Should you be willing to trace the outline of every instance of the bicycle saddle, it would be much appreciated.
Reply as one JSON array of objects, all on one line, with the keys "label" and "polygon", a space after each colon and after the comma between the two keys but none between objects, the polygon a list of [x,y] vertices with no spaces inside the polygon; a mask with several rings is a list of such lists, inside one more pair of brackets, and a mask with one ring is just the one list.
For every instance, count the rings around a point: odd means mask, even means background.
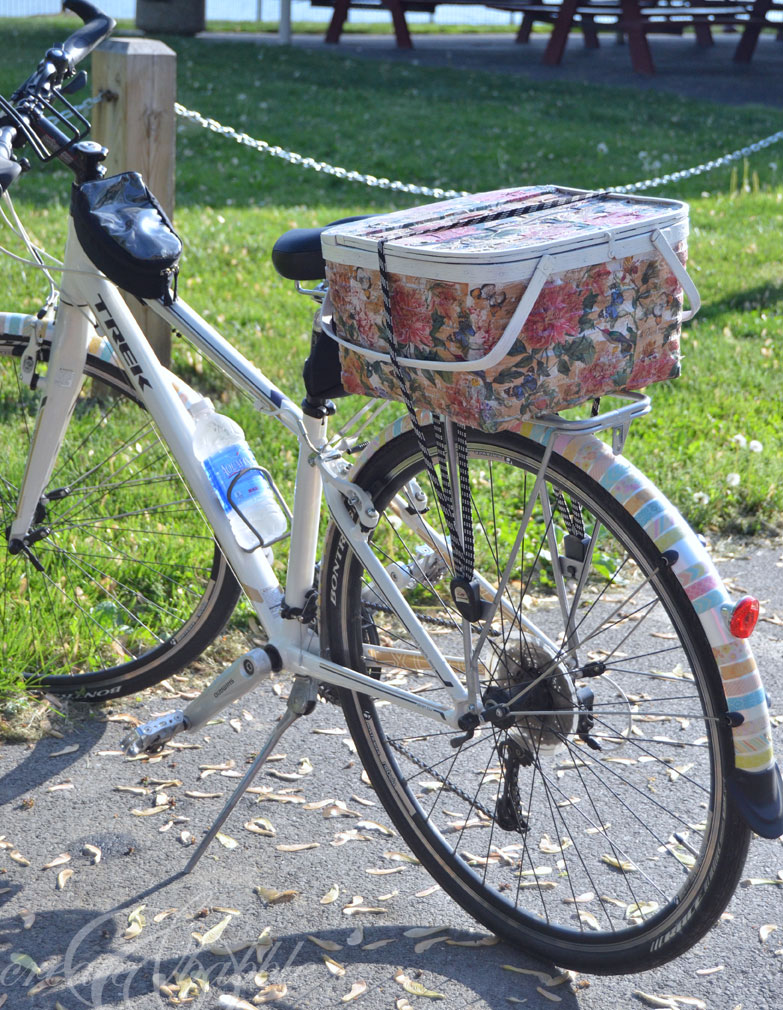
[{"label": "bicycle saddle", "polygon": [[278,273],[285,278],[301,282],[323,279],[325,272],[325,265],[321,247],[321,234],[325,229],[334,225],[363,219],[372,215],[360,215],[340,219],[322,227],[291,229],[280,236],[273,246],[272,261]]}]

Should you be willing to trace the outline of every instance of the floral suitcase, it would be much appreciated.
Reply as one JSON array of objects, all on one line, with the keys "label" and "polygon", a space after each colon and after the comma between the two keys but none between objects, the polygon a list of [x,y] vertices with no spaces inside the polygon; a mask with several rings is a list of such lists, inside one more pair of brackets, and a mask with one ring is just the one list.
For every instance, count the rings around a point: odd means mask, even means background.
[{"label": "floral suitcase", "polygon": [[685,269],[689,207],[676,201],[543,186],[494,191],[333,226],[321,235],[330,293],[323,315],[326,330],[340,345],[343,384],[348,392],[395,399],[403,397],[391,362],[379,264],[379,242],[385,255],[393,334],[413,404],[489,431],[514,427],[525,417],[560,411],[600,395],[636,389],[680,374],[679,340],[685,291],[695,313],[699,296]]}]

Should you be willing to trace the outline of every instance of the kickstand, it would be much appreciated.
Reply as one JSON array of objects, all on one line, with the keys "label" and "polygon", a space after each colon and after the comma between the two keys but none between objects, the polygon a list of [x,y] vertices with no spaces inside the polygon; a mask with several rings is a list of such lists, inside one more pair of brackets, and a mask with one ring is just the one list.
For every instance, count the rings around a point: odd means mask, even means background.
[{"label": "kickstand", "polygon": [[196,865],[215,836],[285,732],[298,718],[311,712],[314,708],[317,696],[317,685],[310,678],[296,677],[293,682],[285,712],[247,772],[185,867],[185,873],[190,873]]}]

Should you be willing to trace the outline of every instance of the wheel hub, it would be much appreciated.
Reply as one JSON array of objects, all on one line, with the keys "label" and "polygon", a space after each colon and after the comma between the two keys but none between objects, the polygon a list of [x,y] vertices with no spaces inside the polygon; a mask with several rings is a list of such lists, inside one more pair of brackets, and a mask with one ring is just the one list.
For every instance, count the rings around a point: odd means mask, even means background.
[{"label": "wheel hub", "polygon": [[[564,747],[563,739],[577,731],[579,703],[572,679],[563,661],[556,659],[556,653],[549,645],[536,639],[525,638],[508,644],[498,657],[493,672],[493,684],[484,694],[484,702],[490,710],[502,708],[507,715],[504,728],[508,728],[509,736],[523,749],[542,756],[550,756]],[[548,671],[545,677],[535,684],[544,671]]]}]

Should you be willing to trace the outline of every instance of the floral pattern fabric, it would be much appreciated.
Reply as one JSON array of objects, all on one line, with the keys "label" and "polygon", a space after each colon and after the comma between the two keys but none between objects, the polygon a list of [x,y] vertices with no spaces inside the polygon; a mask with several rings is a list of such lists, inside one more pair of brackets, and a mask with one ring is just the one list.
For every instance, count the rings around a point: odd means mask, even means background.
[{"label": "floral pattern fabric", "polygon": [[[504,360],[490,370],[469,372],[404,368],[414,405],[446,415],[461,423],[491,431],[518,427],[522,420],[543,412],[558,412],[600,395],[639,388],[680,375],[679,339],[682,313],[682,289],[662,256],[644,254],[578,268],[553,275],[544,286],[520,334]],[[403,275],[391,275],[392,322],[401,357],[446,361],[471,361],[485,356],[501,337],[528,282],[478,286]],[[327,262],[327,274],[334,311],[334,329],[340,337],[357,346],[388,353],[379,271]],[[392,399],[403,399],[391,366],[341,345],[342,381],[348,392]],[[685,261],[684,242],[676,252]]]}]

